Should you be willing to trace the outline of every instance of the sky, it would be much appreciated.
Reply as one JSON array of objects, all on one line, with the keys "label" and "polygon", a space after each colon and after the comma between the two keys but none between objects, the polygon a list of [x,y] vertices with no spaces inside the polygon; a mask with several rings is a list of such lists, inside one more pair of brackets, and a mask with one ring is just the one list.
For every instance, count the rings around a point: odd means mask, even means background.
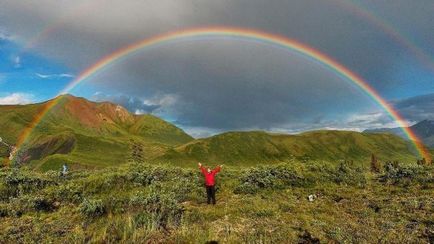
[{"label": "sky", "polygon": [[[217,26],[254,29],[287,37],[321,51],[360,76],[412,124],[425,119],[434,119],[434,5],[432,0],[409,1],[405,0],[272,0],[268,1],[248,0],[161,0],[157,1],[139,0],[124,1],[118,0],[68,1],[63,0],[0,0],[0,104],[24,104],[44,101],[54,97],[83,71],[105,56],[132,43],[164,33],[198,27]],[[176,124],[195,137],[202,137],[229,130],[263,130],[286,133],[293,133],[315,129],[360,130],[383,127],[393,127],[397,125],[380,106],[358,88],[320,63],[291,51],[265,44],[233,38],[193,38],[185,41],[174,42],[143,50],[113,64],[83,82],[69,93],[96,101],[110,101],[121,104],[135,114],[151,113]]]}]

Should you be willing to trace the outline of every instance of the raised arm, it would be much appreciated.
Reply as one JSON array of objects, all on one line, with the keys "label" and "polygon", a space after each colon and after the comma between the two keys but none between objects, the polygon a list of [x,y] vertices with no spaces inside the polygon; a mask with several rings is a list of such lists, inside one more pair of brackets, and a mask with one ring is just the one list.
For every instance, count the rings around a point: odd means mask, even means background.
[{"label": "raised arm", "polygon": [[213,171],[216,173],[220,172],[223,165],[218,165]]},{"label": "raised arm", "polygon": [[204,175],[206,172],[205,166],[204,168],[203,166],[199,161],[198,166],[199,168]]}]

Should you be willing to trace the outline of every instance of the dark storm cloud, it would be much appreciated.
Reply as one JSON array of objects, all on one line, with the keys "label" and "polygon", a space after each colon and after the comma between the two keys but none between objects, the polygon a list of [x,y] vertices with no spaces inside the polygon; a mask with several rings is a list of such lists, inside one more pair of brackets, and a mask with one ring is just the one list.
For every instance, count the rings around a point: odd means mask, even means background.
[{"label": "dark storm cloud", "polygon": [[[346,111],[350,109],[359,109],[361,104],[365,107],[367,98],[345,80],[338,78],[328,70],[292,53],[282,52],[282,50],[256,44],[226,42],[218,44],[208,41],[203,41],[192,44],[180,44],[146,52],[146,55],[134,56],[131,61],[121,63],[112,69],[94,78],[92,85],[102,88],[109,82],[112,90],[126,90],[128,94],[151,96],[155,94],[173,94],[174,102],[162,107],[165,111],[157,110],[162,115],[175,117],[178,124],[186,126],[204,126],[219,129],[235,129],[252,128],[269,129],[281,124],[307,121],[311,122],[313,114],[316,119],[319,114],[335,115],[337,111]],[[136,77],[132,71],[141,68],[145,75]],[[131,70],[127,76],[122,75],[121,70]],[[110,82],[110,80],[122,80],[122,82]]]},{"label": "dark storm cloud", "polygon": [[[358,128],[371,123],[357,118],[357,114],[365,114],[375,107],[361,92],[322,66],[304,58],[282,50],[245,42],[218,39],[213,41],[192,41],[145,51],[114,65],[88,82],[108,94],[111,99],[122,104],[132,110],[139,109],[161,115],[187,128],[210,128],[216,130],[261,128],[268,129],[296,130],[302,128],[327,127]],[[419,62],[408,50],[373,23],[357,14],[347,0],[332,0],[326,1],[308,0],[286,1],[282,0],[262,1],[257,0],[219,1],[190,0],[130,1],[98,0],[92,1],[6,0],[0,2],[0,26],[25,45],[32,44],[30,50],[58,60],[78,73],[102,57],[128,44],[159,33],[192,27],[212,25],[225,25],[259,29],[287,36],[308,44],[329,55],[365,78],[384,95],[391,90],[398,91],[403,82],[391,74],[402,65],[401,60],[413,63]],[[405,0],[391,1],[360,1],[361,5],[368,5],[388,21],[402,25],[405,32],[411,23],[417,23],[417,27],[411,30],[411,36],[420,43],[426,44],[433,41],[434,30],[427,27],[432,25],[431,1],[412,2],[410,8],[397,8],[409,2]],[[129,105],[126,98],[122,101],[117,93],[142,99]],[[146,100],[151,101],[151,107],[139,103]],[[37,34],[48,27],[49,31],[42,35]],[[420,45],[428,51],[433,45]],[[400,20],[401,14],[409,17],[405,20]],[[389,123],[390,119],[384,118],[381,123]]]},{"label": "dark storm cloud", "polygon": [[395,102],[394,107],[406,118],[412,121],[419,122],[423,120],[434,120],[434,92],[433,94],[429,94],[410,98],[402,100]]},{"label": "dark storm cloud", "polygon": [[[313,46],[327,53],[361,73],[369,72],[380,73],[382,69],[388,69],[388,63],[399,56],[409,53],[404,49],[396,53],[398,45],[378,27],[372,25],[371,21],[356,14],[349,3],[341,4],[344,0],[317,1],[311,0],[287,1],[281,0],[267,1],[249,0],[227,1],[205,1],[201,0],[121,1],[98,0],[92,1],[54,1],[50,0],[32,1],[5,0],[0,5],[0,13],[3,24],[10,30],[17,33],[24,40],[33,39],[42,30],[49,28],[51,32],[44,36],[34,45],[44,53],[56,57],[75,67],[79,70],[105,54],[131,42],[163,32],[195,26],[218,25],[238,26],[262,29],[297,39]],[[428,25],[432,19],[429,11],[423,11],[411,17],[421,25]],[[380,2],[371,3],[372,8],[385,10],[406,2],[399,0],[391,4]],[[396,10],[388,15],[396,16],[408,10]],[[431,4],[412,3],[412,8],[417,10],[415,6],[431,6]],[[429,36],[434,30],[429,33],[418,33],[422,36]]]}]

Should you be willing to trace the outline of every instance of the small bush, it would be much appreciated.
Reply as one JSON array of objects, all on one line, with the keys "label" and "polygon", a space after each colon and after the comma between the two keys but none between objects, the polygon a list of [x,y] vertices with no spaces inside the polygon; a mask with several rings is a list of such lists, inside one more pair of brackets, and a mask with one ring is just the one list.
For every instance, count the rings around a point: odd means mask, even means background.
[{"label": "small bush", "polygon": [[8,187],[4,184],[0,183],[0,201],[6,201],[11,197],[16,196],[17,192],[16,193],[16,189]]},{"label": "small bush", "polygon": [[135,164],[130,170],[127,177],[129,181],[142,186],[147,186],[155,182],[162,181],[168,178],[167,176],[169,172],[168,171],[167,169],[160,167],[152,167],[145,165]]},{"label": "small bush", "polygon": [[186,201],[193,196],[201,195],[203,191],[203,187],[202,186],[197,179],[197,182],[193,176],[189,177],[177,176],[173,178],[172,182],[168,183],[170,189],[167,189],[167,191],[171,191],[174,193],[174,197],[177,202],[182,202]]},{"label": "small bush", "polygon": [[255,214],[256,217],[271,217],[275,215],[275,212],[271,209],[260,209],[256,211]]},{"label": "small bush", "polygon": [[362,168],[360,167],[355,166],[353,162],[347,161],[346,161],[339,163],[339,164],[335,169],[329,170],[328,169],[328,173],[331,177],[332,181],[338,184],[354,186],[363,188],[366,185],[367,181],[364,173]]},{"label": "small bush", "polygon": [[71,183],[69,184],[64,184],[57,187],[50,188],[48,194],[59,201],[65,201],[77,204],[81,203],[83,200],[83,192],[82,187],[75,183]]},{"label": "small bush", "polygon": [[385,184],[389,184],[404,187],[411,185],[418,186],[422,189],[428,190],[434,188],[434,167],[430,165],[402,165],[397,162],[387,162],[384,166],[383,174],[378,177],[379,182]]},{"label": "small bush", "polygon": [[146,225],[152,229],[166,229],[170,226],[177,226],[180,224],[184,210],[182,206],[177,202],[173,193],[169,193],[152,189],[150,193],[146,194],[142,193],[139,193],[132,197],[130,201],[131,206],[138,208],[144,211],[148,214],[146,221]]},{"label": "small bush", "polygon": [[61,172],[60,171],[50,170],[44,173],[44,175],[48,177],[50,179],[57,179],[61,176]]},{"label": "small bush", "polygon": [[283,189],[287,187],[297,187],[305,185],[308,182],[304,178],[300,176],[294,171],[285,165],[280,165],[278,166],[273,166],[253,168],[248,170],[242,174],[243,176],[240,180],[240,184],[235,188],[234,193],[238,194],[242,193],[247,194],[255,194],[258,190],[263,189]]},{"label": "small bush", "polygon": [[43,211],[48,212],[53,210],[54,208],[53,202],[52,200],[42,196],[37,196],[33,198],[32,198],[30,203],[32,208],[33,209],[37,211]]},{"label": "small bush", "polygon": [[98,199],[94,200],[92,200],[84,199],[84,200],[80,206],[80,212],[85,216],[89,218],[93,218],[101,216],[105,214],[105,207],[103,201]]},{"label": "small bush", "polygon": [[417,177],[417,172],[416,168],[405,167],[401,166],[398,162],[387,162],[384,166],[384,174],[380,176],[380,182],[387,183],[395,184],[404,183],[404,181],[408,181],[413,179]]},{"label": "small bush", "polygon": [[133,217],[133,220],[134,228],[139,229],[139,228],[143,228],[149,230],[151,230],[153,226],[153,219],[151,215],[149,213],[145,212],[141,212]]},{"label": "small bush", "polygon": [[234,189],[234,193],[237,194],[253,194],[257,193],[260,189],[261,188],[257,185],[250,182],[243,182]]},{"label": "small bush", "polygon": [[18,169],[13,169],[7,173],[3,180],[4,185],[8,190],[11,197],[15,197],[19,195],[38,191],[48,186],[58,184],[54,181],[40,175],[32,174],[26,171]]},{"label": "small bush", "polygon": [[4,204],[0,204],[0,218],[9,216],[9,214],[8,205]]}]

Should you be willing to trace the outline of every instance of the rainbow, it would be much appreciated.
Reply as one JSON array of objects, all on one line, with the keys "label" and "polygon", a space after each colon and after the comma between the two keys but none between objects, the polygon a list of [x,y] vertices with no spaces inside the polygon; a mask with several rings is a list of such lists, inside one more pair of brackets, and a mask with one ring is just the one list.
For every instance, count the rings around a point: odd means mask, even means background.
[{"label": "rainbow", "polygon": [[[405,134],[413,143],[420,156],[430,160],[431,158],[429,152],[409,127],[404,118],[378,94],[378,92],[359,76],[344,66],[325,54],[307,45],[280,35],[272,34],[258,30],[250,29],[222,27],[217,26],[215,27],[195,28],[176,31],[163,34],[142,40],[122,48],[104,57],[85,70],[80,74],[59,93],[62,94],[67,93],[84,81],[89,79],[97,74],[112,64],[144,49],[181,40],[189,40],[193,38],[208,38],[225,37],[257,42],[283,48],[295,52],[320,63],[355,85],[383,108],[389,115],[393,119],[402,127]],[[26,128],[20,137],[17,144],[19,148],[29,137],[32,131],[40,122],[48,112],[53,107],[57,104],[57,98],[48,102],[34,119],[28,128]]]},{"label": "rainbow", "polygon": [[396,30],[381,17],[373,14],[367,7],[362,6],[362,4],[358,2],[349,0],[334,0],[330,3],[335,3],[337,6],[345,8],[352,13],[376,27],[389,37],[400,45],[405,48],[415,56],[430,72],[434,72],[434,63],[433,58],[429,55],[409,38],[398,30]]},{"label": "rainbow", "polygon": [[36,47],[38,43],[46,39],[57,31],[65,27],[69,21],[80,18],[82,16],[90,13],[89,11],[95,8],[101,4],[101,1],[93,1],[91,2],[85,2],[80,4],[76,7],[71,9],[64,15],[55,21],[48,23],[43,29],[38,32],[31,38],[26,42],[21,51],[21,53],[25,53],[27,51]]},{"label": "rainbow", "polygon": [[[407,36],[395,29],[382,18],[372,13],[368,8],[353,0],[331,0],[330,3],[335,5],[340,8],[343,8],[371,24],[383,32],[389,37],[404,47],[409,51],[432,72],[434,72],[434,59],[430,56]],[[69,21],[77,18],[100,6],[100,1],[92,1],[83,3],[72,9],[58,20],[50,23],[27,42],[22,49],[21,53],[23,53],[30,49],[34,48],[39,42],[45,39],[58,30],[62,29],[67,23]]]}]

